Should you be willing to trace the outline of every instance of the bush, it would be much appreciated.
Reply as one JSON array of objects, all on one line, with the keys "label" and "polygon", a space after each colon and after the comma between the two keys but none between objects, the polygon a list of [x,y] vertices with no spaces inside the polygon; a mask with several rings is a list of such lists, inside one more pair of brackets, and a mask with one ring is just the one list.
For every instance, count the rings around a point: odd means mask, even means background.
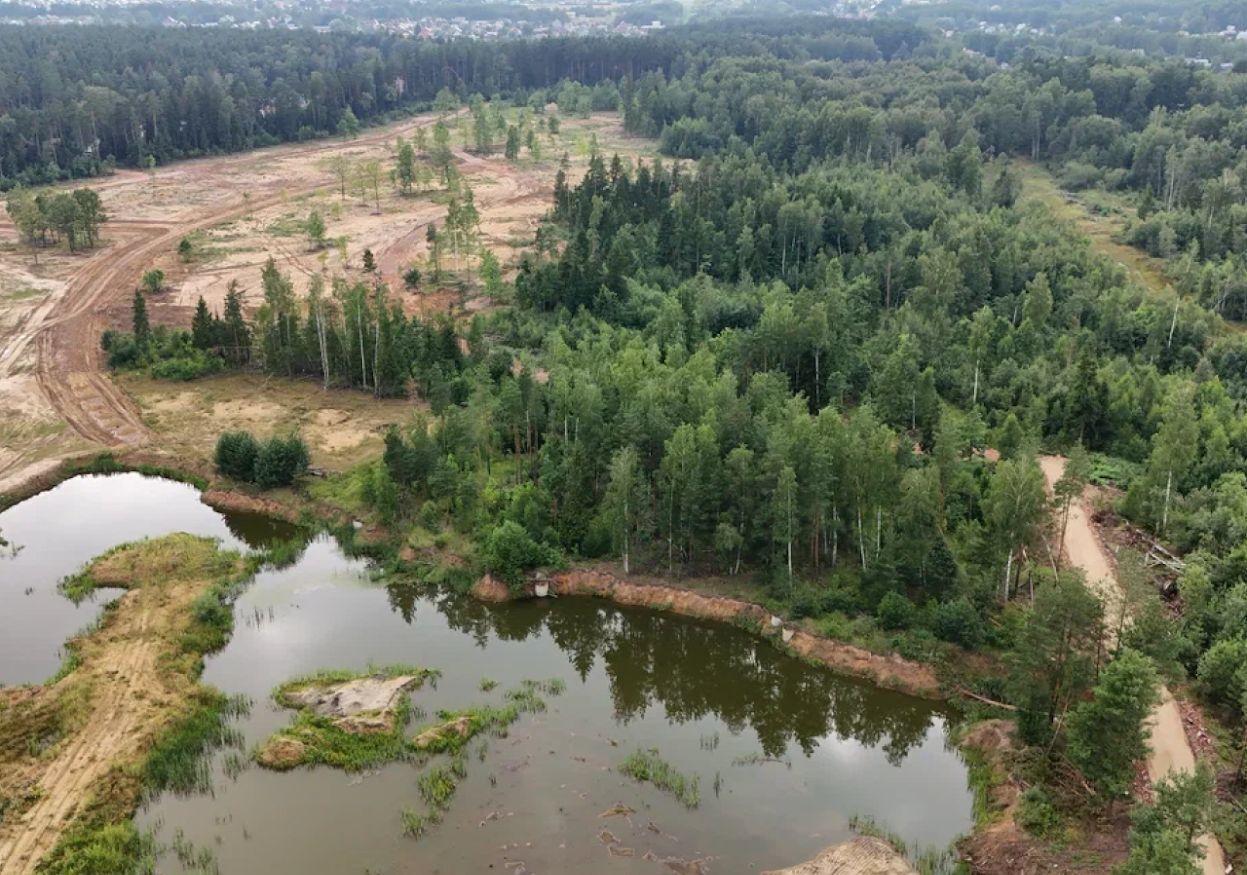
[{"label": "bush", "polygon": [[889,591],[883,596],[876,610],[876,616],[880,624],[884,629],[893,630],[906,629],[912,624],[914,613],[914,605],[906,597],[895,591]]},{"label": "bush", "polygon": [[1023,793],[1018,811],[1017,820],[1020,826],[1029,833],[1040,838],[1058,838],[1064,827],[1063,819],[1046,792],[1040,786],[1032,786]]},{"label": "bush", "polygon": [[1244,689],[1247,684],[1247,672],[1240,670],[1247,662],[1247,640],[1236,638],[1217,641],[1199,660],[1197,675],[1202,692],[1211,701],[1238,709],[1242,704]]},{"label": "bush", "polygon": [[242,481],[250,481],[254,475],[256,458],[259,450],[258,443],[252,435],[245,431],[223,433],[218,440],[215,453],[215,464],[217,472],[223,476]]},{"label": "bush", "polygon": [[184,355],[156,361],[151,367],[151,374],[154,378],[167,380],[188,381],[199,378],[218,371],[222,366],[222,360],[214,355],[209,355],[200,350],[193,350]]},{"label": "bush", "polygon": [[484,542],[481,553],[482,563],[487,571],[513,588],[517,588],[523,584],[523,572],[528,569],[553,563],[557,558],[556,553],[549,547],[534,540],[524,528],[513,520],[506,520],[491,530]]},{"label": "bush", "polygon": [[123,369],[139,366],[141,357],[140,351],[132,336],[127,334],[110,330],[104,333],[101,343],[102,347],[107,354],[107,364],[112,369]]},{"label": "bush", "polygon": [[940,603],[935,609],[932,616],[933,633],[942,640],[962,645],[967,648],[975,648],[981,644],[985,635],[984,624],[978,611],[965,596],[951,601]]},{"label": "bush", "polygon": [[253,481],[263,489],[292,485],[307,469],[309,462],[309,456],[306,444],[296,434],[286,438],[274,437],[265,442],[260,446],[255,459]]}]

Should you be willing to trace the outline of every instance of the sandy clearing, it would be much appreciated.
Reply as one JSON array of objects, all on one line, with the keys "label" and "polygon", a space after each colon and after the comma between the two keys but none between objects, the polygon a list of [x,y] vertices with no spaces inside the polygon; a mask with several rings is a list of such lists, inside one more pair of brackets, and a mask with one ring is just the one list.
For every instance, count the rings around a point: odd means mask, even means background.
[{"label": "sandy clearing", "polygon": [[[1120,615],[1124,601],[1121,590],[1116,581],[1109,558],[1090,523],[1084,495],[1072,507],[1062,546],[1070,564],[1083,570],[1091,587],[1104,601],[1109,630],[1115,629],[1117,624],[1111,619]],[[1190,772],[1194,769],[1195,760],[1182,724],[1179,710],[1169,690],[1162,685],[1160,703],[1147,720],[1150,730],[1147,766],[1150,780],[1154,783],[1174,771]],[[1224,875],[1226,868],[1223,850],[1214,836],[1204,834],[1198,840],[1205,852],[1202,868],[1204,875]],[[1043,456],[1040,460],[1048,485],[1052,489],[1064,470],[1065,458],[1057,456]]]}]

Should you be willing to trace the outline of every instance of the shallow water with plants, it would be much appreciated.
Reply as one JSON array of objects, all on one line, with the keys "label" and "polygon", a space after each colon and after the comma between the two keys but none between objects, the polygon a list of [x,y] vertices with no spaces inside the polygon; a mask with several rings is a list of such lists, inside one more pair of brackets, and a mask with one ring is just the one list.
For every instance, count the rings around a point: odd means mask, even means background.
[{"label": "shallow water with plants", "polygon": [[[213,791],[158,796],[140,813],[137,824],[169,849],[160,871],[214,867],[223,872],[742,872],[794,864],[849,836],[850,817],[869,817],[915,846],[943,846],[973,825],[965,764],[946,741],[947,716],[939,705],[888,691],[799,662],[738,628],[573,598],[493,605],[396,579],[380,580],[365,561],[349,558],[328,537],[317,537],[283,569],[262,571],[237,600],[234,636],[223,650],[208,658],[203,680],[232,696],[250,697],[253,707],[232,719],[248,752],[291,724],[293,713],[272,700],[273,689],[294,678],[328,670],[363,672],[370,666],[411,665],[441,673],[410,690],[404,731],[409,739],[447,714],[521,704],[517,718],[476,735],[454,753],[416,755],[355,771],[313,765],[279,772],[260,767],[232,748],[215,753],[209,765]],[[115,543],[178,529],[217,536],[234,546],[257,546],[287,534],[206,509],[191,486],[123,475],[76,479],[5,512],[0,524],[26,550],[0,567],[0,603],[6,627],[29,629],[24,646],[38,656],[16,669],[0,636],[0,678],[8,683],[41,680],[56,671],[58,644],[99,607],[75,608],[56,591],[57,580]],[[92,537],[81,537],[76,526],[90,520]]]}]

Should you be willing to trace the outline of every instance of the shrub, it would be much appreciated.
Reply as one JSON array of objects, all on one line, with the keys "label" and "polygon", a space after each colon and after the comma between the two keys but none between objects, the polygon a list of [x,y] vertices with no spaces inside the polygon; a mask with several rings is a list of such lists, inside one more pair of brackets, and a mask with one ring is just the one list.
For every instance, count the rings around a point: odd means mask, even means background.
[{"label": "shrub", "polygon": [[1064,827],[1063,819],[1046,792],[1040,786],[1032,786],[1023,793],[1018,811],[1017,819],[1020,826],[1029,833],[1041,838],[1058,838]]},{"label": "shrub", "polygon": [[1217,641],[1198,661],[1197,677],[1203,694],[1211,701],[1236,708],[1240,707],[1247,678],[1247,673],[1240,670],[1247,662],[1247,640],[1237,638]]},{"label": "shrub", "polygon": [[883,596],[876,610],[876,616],[881,626],[885,629],[894,630],[907,628],[912,624],[914,613],[914,605],[906,597],[895,591],[889,591]]},{"label": "shrub", "polygon": [[239,430],[238,432],[226,432],[219,437],[215,453],[215,466],[219,474],[237,480],[250,481],[254,475],[256,458],[259,450],[259,446],[253,435]]},{"label": "shrub", "polygon": [[307,469],[309,462],[309,456],[306,444],[298,435],[292,435],[286,438],[274,437],[265,442],[259,447],[255,460],[253,479],[256,484],[264,489],[292,485]]},{"label": "shrub", "polygon": [[970,648],[978,647],[982,642],[985,634],[983,621],[977,610],[967,598],[963,596],[954,600],[941,603],[935,608],[932,617],[933,632],[941,639]]},{"label": "shrub", "polygon": [[101,346],[106,353],[108,366],[113,369],[122,369],[137,366],[140,362],[140,351],[132,336],[128,334],[109,330],[104,333],[101,342]]},{"label": "shrub", "polygon": [[554,562],[557,556],[551,548],[534,540],[524,527],[512,520],[506,520],[491,530],[484,542],[481,552],[484,568],[514,589],[523,583],[523,572],[528,569]]},{"label": "shrub", "polygon": [[222,366],[222,360],[217,356],[207,354],[200,350],[192,350],[185,354],[172,358],[157,360],[151,367],[151,375],[158,379],[189,381],[217,372]]}]

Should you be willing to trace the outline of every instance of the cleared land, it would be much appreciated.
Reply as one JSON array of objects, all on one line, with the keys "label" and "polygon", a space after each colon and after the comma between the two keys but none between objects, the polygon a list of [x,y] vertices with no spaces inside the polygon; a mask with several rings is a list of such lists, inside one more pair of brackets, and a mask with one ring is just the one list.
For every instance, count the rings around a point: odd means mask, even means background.
[{"label": "cleared land", "polygon": [[[99,192],[109,217],[103,246],[84,254],[19,246],[13,226],[0,216],[0,404],[16,414],[0,426],[0,491],[10,489],[69,455],[89,449],[163,445],[172,420],[146,421],[145,412],[168,402],[163,389],[136,387],[138,403],[106,374],[99,339],[105,328],[129,326],[131,296],[144,272],[156,266],[165,272],[167,289],[148,302],[153,323],[187,327],[198,296],[218,308],[231,281],[237,281],[249,308],[260,303],[259,270],[270,255],[294,281],[297,294],[305,291],[312,274],[361,279],[363,250],[372,250],[381,276],[408,313],[465,315],[493,307],[471,275],[473,265],[445,256],[446,277],[415,294],[402,291],[401,272],[427,255],[426,232],[430,221],[441,227],[446,215],[446,192],[434,189],[403,196],[389,182],[398,136],[410,139],[423,127],[429,139],[439,116],[427,115],[367,131],[356,139],[285,145],[238,155],[183,162],[148,173],[125,170],[107,179],[84,183]],[[446,116],[457,169],[474,194],[480,217],[481,242],[497,255],[505,270],[513,269],[550,203],[561,157],[569,155],[568,177],[573,182],[584,172],[594,138],[605,156],[637,157],[652,154],[651,142],[625,136],[615,114],[602,114],[584,118],[564,118],[558,135],[539,135],[540,157],[507,161],[500,152],[480,157],[464,150],[464,115]],[[349,180],[344,197],[331,164],[343,156],[354,165],[377,160],[384,170],[378,197]],[[314,252],[301,225],[313,209],[323,215],[331,245]],[[284,405],[285,419],[315,415],[301,391],[287,402],[276,389],[266,401]],[[331,397],[319,406],[330,419],[345,405]],[[176,250],[185,237],[195,253],[184,263]],[[345,448],[323,444],[322,451],[330,458]],[[186,434],[170,434],[174,450]],[[401,419],[398,407],[385,411]]]},{"label": "cleared land", "polygon": [[1018,159],[1013,164],[1024,182],[1018,204],[1038,203],[1049,209],[1056,217],[1070,223],[1089,238],[1095,250],[1124,268],[1132,281],[1158,294],[1168,292],[1172,286],[1164,272],[1164,262],[1120,240],[1127,227],[1127,211],[1133,209],[1120,198],[1105,192],[1070,193],[1062,189],[1049,171],[1034,162]]}]

